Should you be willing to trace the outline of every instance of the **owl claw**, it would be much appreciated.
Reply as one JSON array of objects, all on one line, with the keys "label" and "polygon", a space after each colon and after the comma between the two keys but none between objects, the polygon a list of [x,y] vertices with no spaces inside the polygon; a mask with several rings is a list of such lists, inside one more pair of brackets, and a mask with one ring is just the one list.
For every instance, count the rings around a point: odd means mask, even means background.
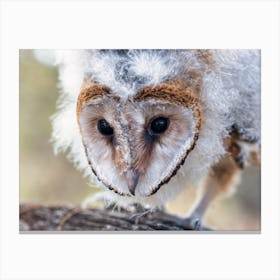
[{"label": "owl claw", "polygon": [[199,218],[195,218],[191,220],[191,224],[193,225],[194,230],[200,230],[202,226],[201,220]]},{"label": "owl claw", "polygon": [[167,221],[173,222],[180,227],[185,230],[204,231],[213,230],[203,225],[201,217],[197,215],[190,215],[190,216],[186,218],[182,218],[178,216],[174,215],[163,212],[158,212],[162,214],[161,215],[164,213],[164,216],[169,220]]},{"label": "owl claw", "polygon": [[191,216],[182,220],[182,225],[185,227],[190,228],[196,231],[203,230],[204,227],[203,227],[201,219],[198,217]]}]

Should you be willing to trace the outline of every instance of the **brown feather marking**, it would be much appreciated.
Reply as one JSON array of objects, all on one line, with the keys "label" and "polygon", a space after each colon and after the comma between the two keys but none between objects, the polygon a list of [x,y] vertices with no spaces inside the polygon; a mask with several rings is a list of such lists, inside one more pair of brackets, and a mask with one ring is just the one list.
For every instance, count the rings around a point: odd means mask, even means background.
[{"label": "brown feather marking", "polygon": [[175,104],[180,106],[184,106],[190,108],[199,101],[197,99],[194,95],[191,89],[183,86],[182,82],[178,81],[177,83],[173,82],[163,83],[159,85],[154,87],[150,86],[146,87],[139,91],[138,95],[133,99],[136,101],[143,101],[149,99],[157,99],[171,104]]},{"label": "brown feather marking", "polygon": [[241,149],[238,143],[239,138],[238,134],[234,134],[230,136],[226,138],[225,138],[224,142],[224,146],[225,146],[227,151],[232,157],[241,169],[242,167],[243,169],[243,164],[244,163],[240,162],[239,157],[241,150]]},{"label": "brown feather marking", "polygon": [[144,88],[139,91],[134,100],[138,102],[143,101],[150,99],[154,99],[162,101],[166,103],[173,104],[186,107],[193,110],[196,121],[197,119],[196,131],[199,131],[201,126],[202,120],[202,114],[201,110],[200,101],[195,95],[193,88],[190,88],[189,85],[182,80],[176,80],[174,81],[170,81],[159,85],[154,87],[150,86]]},{"label": "brown feather marking", "polygon": [[79,116],[82,110],[83,105],[88,103],[90,101],[97,98],[103,97],[103,96],[111,93],[110,89],[104,85],[98,84],[88,79],[86,79],[83,84],[78,98],[77,105],[77,116],[79,120]]},{"label": "brown feather marking", "polygon": [[[232,133],[229,137],[225,138],[224,143],[224,145],[227,151],[232,157],[235,161],[239,168],[244,168],[244,166],[245,162],[249,162],[251,165],[255,166],[259,166],[261,162],[261,160],[260,149],[253,143],[246,141],[243,140],[241,135],[237,133]],[[245,143],[250,146],[250,152],[248,156],[246,158],[242,157],[241,145],[243,145],[240,143]]]}]

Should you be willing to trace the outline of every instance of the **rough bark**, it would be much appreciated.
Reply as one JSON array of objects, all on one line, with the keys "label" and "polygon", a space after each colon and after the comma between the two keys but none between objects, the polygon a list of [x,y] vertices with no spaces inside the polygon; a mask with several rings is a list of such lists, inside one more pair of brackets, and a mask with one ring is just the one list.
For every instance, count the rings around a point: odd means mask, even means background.
[{"label": "rough bark", "polygon": [[[147,231],[164,230],[168,231],[197,230],[192,224],[191,222],[186,219],[183,220],[177,217],[158,210],[153,212],[147,211],[135,207],[132,211],[107,209],[83,209],[79,207],[66,205],[51,206],[23,204],[24,205],[20,205],[20,231]],[[202,226],[199,230],[210,230],[207,228]]]}]

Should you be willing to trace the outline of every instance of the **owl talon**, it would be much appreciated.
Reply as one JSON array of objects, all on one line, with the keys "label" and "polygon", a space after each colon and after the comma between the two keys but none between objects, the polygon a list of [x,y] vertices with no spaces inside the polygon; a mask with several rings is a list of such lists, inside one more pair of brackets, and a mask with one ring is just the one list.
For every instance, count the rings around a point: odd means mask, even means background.
[{"label": "owl talon", "polygon": [[202,225],[201,220],[199,219],[195,219],[194,222],[194,229],[196,230],[200,230]]},{"label": "owl talon", "polygon": [[201,217],[192,215],[186,218],[182,218],[175,215],[170,214],[160,211],[158,212],[161,216],[164,215],[166,219],[170,222],[174,222],[174,224],[175,224],[186,230],[190,230],[201,231],[211,230],[210,228],[206,227],[202,224],[202,220]]},{"label": "owl talon", "polygon": [[204,227],[203,227],[201,219],[197,217],[193,217],[191,216],[182,220],[182,225],[187,228],[190,228],[196,231],[203,230],[204,230]]}]

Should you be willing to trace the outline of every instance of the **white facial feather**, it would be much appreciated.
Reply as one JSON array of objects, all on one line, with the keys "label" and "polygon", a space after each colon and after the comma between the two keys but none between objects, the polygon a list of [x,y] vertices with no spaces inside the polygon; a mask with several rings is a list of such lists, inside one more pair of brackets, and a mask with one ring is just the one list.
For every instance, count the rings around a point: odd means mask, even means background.
[{"label": "white facial feather", "polygon": [[[188,71],[199,71],[202,75],[202,88],[199,98],[201,102],[203,120],[199,137],[194,148],[188,155],[184,164],[167,184],[162,185],[160,189],[152,196],[144,197],[174,166],[183,151],[188,148],[193,137],[192,131],[194,123],[189,109],[183,108],[180,114],[182,119],[187,119],[190,124],[189,130],[185,130],[184,135],[178,142],[178,146],[174,145],[171,140],[164,147],[157,147],[156,158],[147,169],[148,175],[139,180],[135,197],[122,197],[110,191],[109,196],[120,204],[138,202],[150,206],[162,204],[174,198],[183,187],[197,182],[208,172],[210,168],[225,152],[223,141],[233,123],[237,125],[240,132],[248,139],[254,139],[260,143],[260,50],[212,50],[211,53],[215,62],[215,67],[211,67],[207,63],[196,56],[194,50],[163,51],[155,50],[132,50],[125,54],[115,51],[99,51],[79,50],[77,51],[61,51],[57,53],[60,83],[62,94],[59,103],[59,110],[53,119],[53,128],[52,138],[56,150],[69,150],[69,157],[79,169],[84,170],[94,183],[100,185],[91,171],[85,154],[81,136],[76,118],[76,104],[84,79],[89,78],[112,89],[112,95],[120,97],[122,102],[134,97],[141,88],[157,85],[169,79],[184,77]],[[94,162],[94,158],[98,158],[98,150],[101,157],[109,158],[109,151],[101,148],[101,143],[93,142],[88,147],[93,163],[99,174],[111,183],[119,181],[118,187],[124,194],[128,192],[125,180],[121,177],[112,161],[103,161],[100,166],[98,161]],[[118,104],[113,104],[108,118],[119,117],[118,125],[120,130],[129,124],[129,119],[124,115],[123,108]],[[152,102],[134,105],[134,121],[140,125],[144,122],[144,109],[152,106]],[[158,159],[161,152],[167,159],[172,153],[173,157],[166,168],[163,160]],[[132,160],[128,149],[123,160],[128,162]],[[129,140],[124,138],[124,142]]]},{"label": "white facial feather", "polygon": [[[106,96],[84,107],[80,119],[80,125],[84,143],[87,149],[87,154],[92,166],[98,177],[105,185],[109,186],[118,192],[122,194],[130,195],[125,178],[125,173],[131,169],[141,172],[135,194],[137,196],[148,196],[161,182],[164,178],[168,178],[173,173],[185,152],[191,147],[194,141],[195,133],[195,123],[193,112],[189,109],[173,105],[161,103],[155,100],[146,102],[131,102],[125,103],[121,106]],[[146,141],[146,129],[150,122],[155,116],[163,116],[169,118],[170,122],[169,127],[159,140],[150,144],[151,140]],[[106,119],[109,124],[114,128],[114,137],[113,141],[108,141],[108,137],[101,135],[97,128],[97,124],[99,119]],[[152,145],[151,150],[147,152],[148,146]],[[138,163],[133,161],[138,158]],[[122,110],[117,110],[119,106]]]}]

